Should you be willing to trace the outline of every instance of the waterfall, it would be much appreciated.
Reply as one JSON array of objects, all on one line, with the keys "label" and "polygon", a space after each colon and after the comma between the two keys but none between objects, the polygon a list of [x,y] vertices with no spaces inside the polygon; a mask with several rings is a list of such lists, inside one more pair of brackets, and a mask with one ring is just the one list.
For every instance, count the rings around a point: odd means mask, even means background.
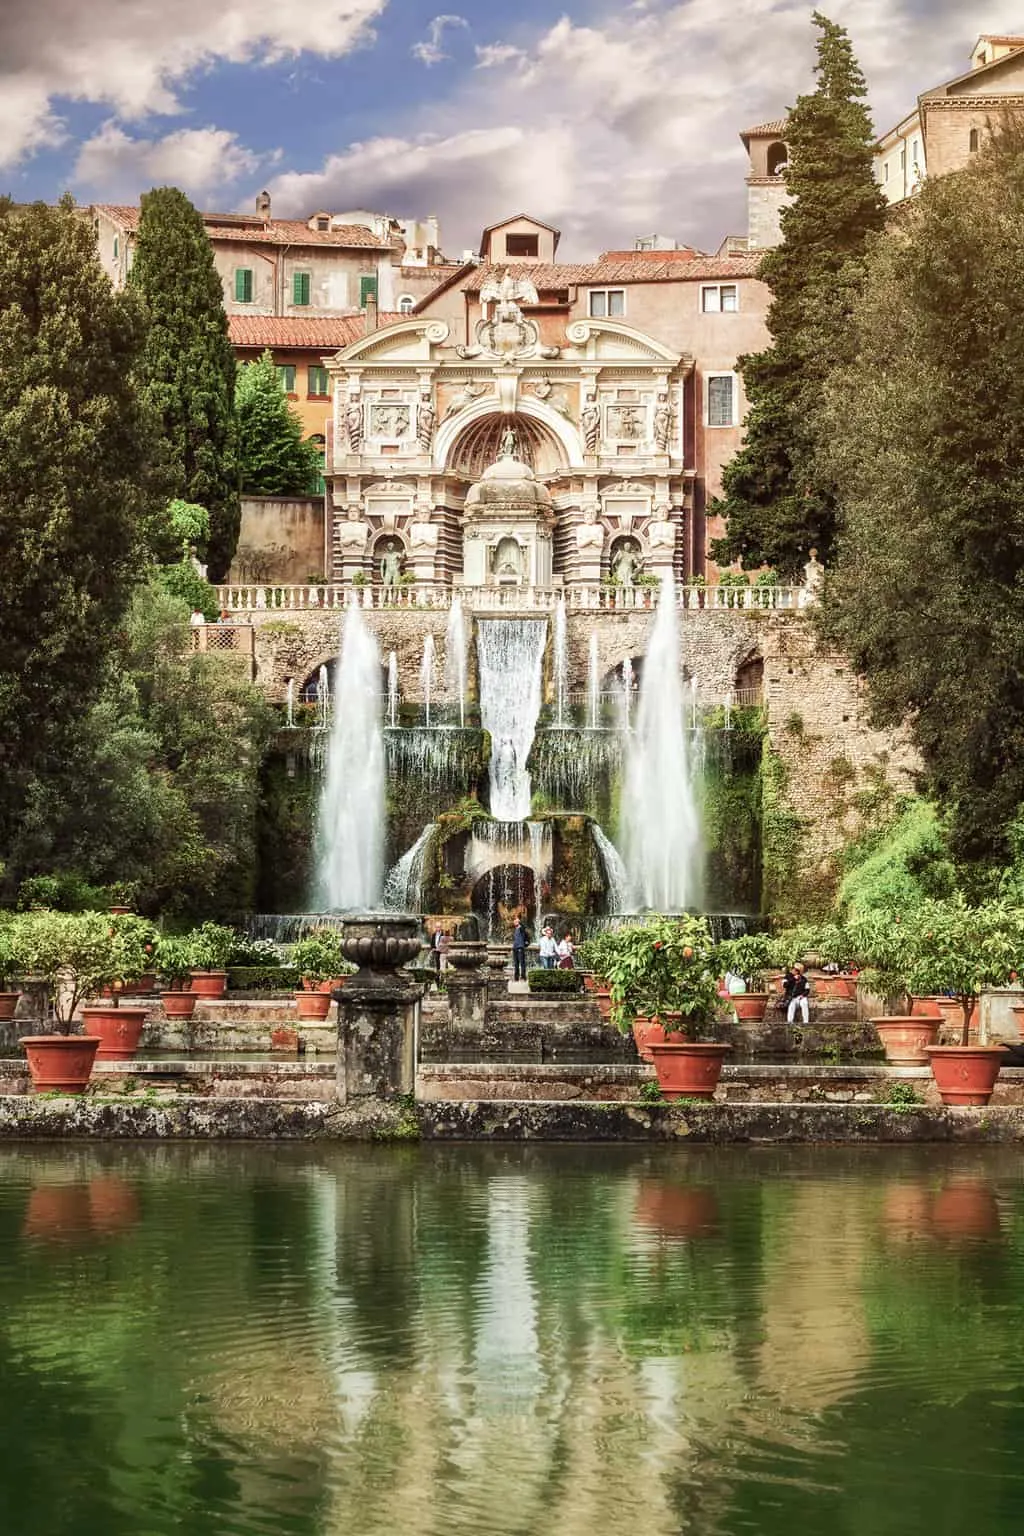
[{"label": "waterfall", "polygon": [[424,637],[422,658],[420,672],[420,681],[425,713],[425,724],[429,728],[430,724],[431,696],[435,648],[433,634],[428,632]]},{"label": "waterfall", "polygon": [[560,729],[565,723],[565,709],[568,669],[567,620],[564,596],[560,596],[556,604],[554,624],[554,651],[553,662],[556,705],[555,723]]},{"label": "waterfall", "polygon": [[664,578],[653,630],[644,661],[635,729],[629,737],[622,812],[626,862],[632,893],[642,907],[676,912],[700,901],[700,832],[690,759],[684,693],[680,666],[679,639],[674,584],[670,575]]},{"label": "waterfall", "polygon": [[527,767],[541,706],[543,657],[547,634],[547,619],[487,620],[478,623],[477,650],[479,663],[481,724],[491,737],[491,753],[489,766],[491,814],[501,821],[522,821],[530,814],[531,782]]},{"label": "waterfall", "polygon": [[396,651],[390,651],[388,659],[388,723],[391,728],[397,727],[398,719],[399,686],[398,677],[398,665]]},{"label": "waterfall", "polygon": [[446,690],[449,698],[458,701],[460,727],[465,727],[466,681],[466,637],[461,596],[456,596],[451,604],[445,638],[445,668]]},{"label": "waterfall", "polygon": [[627,870],[619,852],[597,823],[592,824],[592,835],[603,864],[606,886],[606,904],[609,914],[627,913],[635,910]]},{"label": "waterfall", "polygon": [[596,631],[591,633],[588,651],[588,728],[596,729],[599,722],[599,685],[598,644]]},{"label": "waterfall", "polygon": [[385,759],[380,717],[380,659],[376,640],[367,627],[359,605],[353,604],[346,612],[335,679],[333,721],[328,751],[327,769],[318,809],[316,856],[318,899],[326,908],[342,910],[376,905],[381,895],[385,801]]},{"label": "waterfall", "polygon": [[468,792],[479,776],[481,764],[480,734],[475,731],[442,726],[429,729],[422,727],[405,727],[385,732],[385,749],[388,778],[395,783],[414,781],[426,790]]},{"label": "waterfall", "polygon": [[436,824],[430,822],[424,829],[415,843],[390,870],[384,882],[383,906],[400,911],[419,912],[422,906],[422,888],[425,857],[430,840],[436,829]]}]

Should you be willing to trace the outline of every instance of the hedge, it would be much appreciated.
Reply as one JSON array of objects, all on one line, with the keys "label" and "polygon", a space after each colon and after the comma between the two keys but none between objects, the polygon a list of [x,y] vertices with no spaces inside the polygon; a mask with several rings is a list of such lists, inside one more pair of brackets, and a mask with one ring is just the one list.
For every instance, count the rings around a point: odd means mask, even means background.
[{"label": "hedge", "polygon": [[527,977],[531,993],[576,994],[582,990],[583,982],[582,972],[572,969],[551,969],[540,968],[529,970]]},{"label": "hedge", "polygon": [[227,987],[229,991],[296,991],[300,989],[301,979],[297,969],[289,966],[236,966],[227,968]]}]

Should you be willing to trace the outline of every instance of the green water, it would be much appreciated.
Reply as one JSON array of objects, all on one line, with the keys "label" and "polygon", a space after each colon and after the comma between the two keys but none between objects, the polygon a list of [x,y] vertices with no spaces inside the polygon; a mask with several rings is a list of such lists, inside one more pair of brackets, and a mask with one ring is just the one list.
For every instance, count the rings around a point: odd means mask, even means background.
[{"label": "green water", "polygon": [[674,1151],[589,1148],[318,1149],[203,1147],[145,1149],[25,1147],[0,1151],[0,1532],[5,1536],[668,1536],[672,1533],[837,1536],[999,1536],[1024,1530],[1024,1153],[946,1154],[936,1149]]}]

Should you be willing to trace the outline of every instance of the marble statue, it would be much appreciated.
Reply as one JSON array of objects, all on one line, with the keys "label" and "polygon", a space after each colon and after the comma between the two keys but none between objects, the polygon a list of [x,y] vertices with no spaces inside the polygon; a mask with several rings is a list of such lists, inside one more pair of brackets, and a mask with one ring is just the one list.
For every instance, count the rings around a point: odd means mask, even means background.
[{"label": "marble statue", "polygon": [[473,401],[490,392],[490,384],[470,380],[464,383],[459,393],[453,396],[442,420],[446,421],[468,407]]},{"label": "marble statue", "polygon": [[420,448],[425,452],[429,452],[432,445],[436,422],[436,413],[430,400],[426,398],[420,401],[417,413],[417,438]]},{"label": "marble statue", "polygon": [[629,543],[621,546],[618,551],[613,562],[612,573],[614,580],[620,585],[626,587],[632,586],[639,569],[639,548],[634,544]]},{"label": "marble statue", "polygon": [[583,435],[586,452],[592,454],[597,452],[600,438],[601,413],[595,398],[589,397],[581,415],[580,424]]},{"label": "marble statue", "polygon": [[817,549],[813,547],[810,551],[810,557],[804,568],[804,601],[808,603],[816,603],[820,601],[825,579],[825,567],[817,560]]},{"label": "marble statue", "polygon": [[503,432],[501,438],[499,452],[500,457],[515,458],[517,447],[516,433],[512,427],[508,425]]},{"label": "marble statue", "polygon": [[396,540],[390,540],[380,560],[379,566],[382,588],[385,594],[397,592],[401,574],[401,549]]},{"label": "marble statue", "polygon": [[354,453],[359,452],[362,444],[363,436],[363,418],[362,407],[358,401],[353,401],[349,406],[346,413],[346,426],[350,450]]},{"label": "marble statue", "polygon": [[653,428],[655,444],[659,452],[667,452],[673,428],[673,412],[667,395],[660,395],[654,414],[654,424]]}]

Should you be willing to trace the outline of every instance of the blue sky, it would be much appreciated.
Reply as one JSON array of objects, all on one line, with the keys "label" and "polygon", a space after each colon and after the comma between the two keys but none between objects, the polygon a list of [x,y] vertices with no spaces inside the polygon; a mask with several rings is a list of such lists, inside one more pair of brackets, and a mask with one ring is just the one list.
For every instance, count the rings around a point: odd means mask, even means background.
[{"label": "blue sky", "polygon": [[[483,226],[523,207],[563,229],[566,256],[585,256],[656,230],[709,249],[746,225],[740,129],[779,114],[811,82],[811,7],[796,0],[565,0],[518,0],[514,6],[483,0],[361,0],[135,0],[9,0],[0,10],[0,187],[16,197],[53,199],[68,187],[80,201],[133,201],[150,185],[174,181],[205,208],[247,208],[264,185],[282,216],[366,206],[398,216],[440,215],[445,247],[454,255],[475,244]],[[827,12],[848,26],[868,78],[878,128],[886,128],[909,108],[918,92],[963,69],[978,31],[1024,31],[1024,7],[998,0],[969,16],[959,0],[838,0]]]}]

